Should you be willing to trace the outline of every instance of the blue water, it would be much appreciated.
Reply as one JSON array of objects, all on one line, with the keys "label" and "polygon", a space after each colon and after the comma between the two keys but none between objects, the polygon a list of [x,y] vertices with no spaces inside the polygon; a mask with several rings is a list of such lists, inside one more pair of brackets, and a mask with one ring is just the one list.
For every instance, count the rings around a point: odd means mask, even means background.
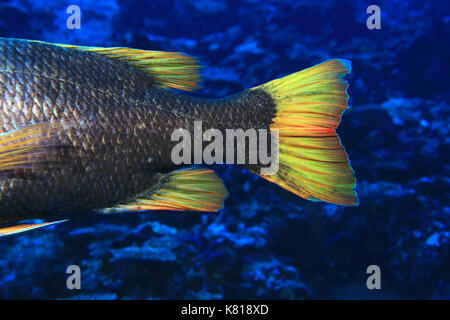
[{"label": "blue water", "polygon": [[[53,42],[100,46],[124,46],[154,50],[183,51],[198,57],[204,66],[203,87],[195,95],[214,97],[235,93],[332,58],[344,58],[353,61],[353,71],[348,77],[351,110],[345,113],[338,131],[349,155],[358,180],[359,207],[345,207],[306,201],[250,173],[235,167],[216,167],[231,194],[219,214],[152,212],[138,214],[86,215],[55,226],[0,240],[0,298],[144,299],[259,298],[291,299],[318,298],[362,299],[450,298],[449,112],[450,108],[450,1],[377,1],[381,14],[381,29],[367,29],[369,1],[173,0],[98,1],[5,0],[0,3],[0,36],[43,40]],[[77,264],[81,271],[81,289],[68,290],[66,268]],[[67,6],[77,4],[81,10],[80,29],[67,29]],[[379,266],[381,289],[368,290],[366,269],[371,265]]]}]

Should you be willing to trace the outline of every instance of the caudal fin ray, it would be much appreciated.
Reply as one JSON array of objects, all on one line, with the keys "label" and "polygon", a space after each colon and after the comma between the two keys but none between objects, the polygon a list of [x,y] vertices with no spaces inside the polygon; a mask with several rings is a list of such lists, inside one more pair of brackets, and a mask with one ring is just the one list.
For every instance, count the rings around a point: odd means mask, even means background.
[{"label": "caudal fin ray", "polygon": [[276,106],[276,114],[270,128],[279,132],[279,171],[275,174],[262,177],[304,198],[312,200],[320,200],[332,203],[346,205],[357,205],[358,201],[355,190],[355,183],[354,173],[349,163],[348,157],[335,131],[340,122],[342,113],[348,108],[347,82],[343,78],[351,69],[350,62],[345,60],[330,60],[323,63],[307,69],[267,83],[254,89],[262,90],[268,93],[273,99]]},{"label": "caudal fin ray", "polygon": [[25,126],[21,128],[0,134],[0,173],[5,174],[12,173],[21,174],[32,169],[33,166],[40,165],[50,164],[49,155],[57,151],[67,147],[58,137],[62,135],[70,128],[70,123],[60,122],[51,123],[49,122],[42,122]]}]

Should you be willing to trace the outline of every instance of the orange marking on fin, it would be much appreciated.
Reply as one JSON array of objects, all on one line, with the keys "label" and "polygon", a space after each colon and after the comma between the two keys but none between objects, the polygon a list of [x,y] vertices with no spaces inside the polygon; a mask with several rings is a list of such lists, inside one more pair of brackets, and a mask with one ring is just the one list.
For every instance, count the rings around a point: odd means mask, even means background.
[{"label": "orange marking on fin", "polygon": [[61,220],[57,221],[38,224],[22,224],[0,229],[0,237],[17,234],[32,230],[39,228],[56,224],[61,223],[67,221],[67,219],[65,220]]}]

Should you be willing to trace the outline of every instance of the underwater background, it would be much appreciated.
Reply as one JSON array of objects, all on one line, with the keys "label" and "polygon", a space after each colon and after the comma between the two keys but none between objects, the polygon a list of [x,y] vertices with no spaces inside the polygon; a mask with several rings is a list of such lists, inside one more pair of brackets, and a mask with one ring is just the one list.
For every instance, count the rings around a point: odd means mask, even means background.
[{"label": "underwater background", "polygon": [[[353,61],[352,73],[348,76],[351,109],[346,111],[338,130],[356,173],[360,206],[346,207],[304,200],[238,167],[215,166],[230,192],[224,208],[218,213],[149,212],[102,215],[96,214],[80,215],[63,224],[0,239],[0,299],[7,299],[278,299],[373,299],[450,298],[450,166],[449,162],[450,146],[450,1],[396,1],[179,0],[98,0],[94,1],[0,0],[0,36],[95,46],[123,46],[154,50],[183,51],[199,58],[203,66],[203,87],[193,95],[217,97],[241,91],[332,58],[344,58]],[[66,286],[68,265],[78,265],[81,270],[81,290],[69,290]],[[69,30],[66,25],[68,5],[78,5],[81,10],[81,29]],[[381,29],[368,29],[366,8],[374,3],[381,8]],[[381,290],[369,290],[366,285],[369,265],[378,265],[381,271]]]}]

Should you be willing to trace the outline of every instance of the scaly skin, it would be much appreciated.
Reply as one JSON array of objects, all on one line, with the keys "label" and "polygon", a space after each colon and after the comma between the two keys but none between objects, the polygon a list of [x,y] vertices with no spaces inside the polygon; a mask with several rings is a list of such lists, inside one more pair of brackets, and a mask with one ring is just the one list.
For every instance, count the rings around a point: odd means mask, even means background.
[{"label": "scaly skin", "polygon": [[169,140],[174,129],[185,128],[192,132],[194,120],[203,120],[203,129],[216,128],[223,130],[227,128],[268,128],[275,111],[271,98],[265,92],[245,92],[228,98],[212,100],[189,97],[156,87],[150,77],[135,68],[124,63],[97,54],[68,49],[46,44],[12,39],[0,39],[0,134],[34,123],[63,121],[71,124],[70,130],[59,135],[60,143],[73,148],[51,155],[51,162],[45,166],[33,167],[33,178],[0,175],[0,222],[10,222],[33,217],[40,217],[87,212],[128,202],[149,190],[157,188],[160,174],[176,169],[170,158],[171,149],[176,143]]}]

